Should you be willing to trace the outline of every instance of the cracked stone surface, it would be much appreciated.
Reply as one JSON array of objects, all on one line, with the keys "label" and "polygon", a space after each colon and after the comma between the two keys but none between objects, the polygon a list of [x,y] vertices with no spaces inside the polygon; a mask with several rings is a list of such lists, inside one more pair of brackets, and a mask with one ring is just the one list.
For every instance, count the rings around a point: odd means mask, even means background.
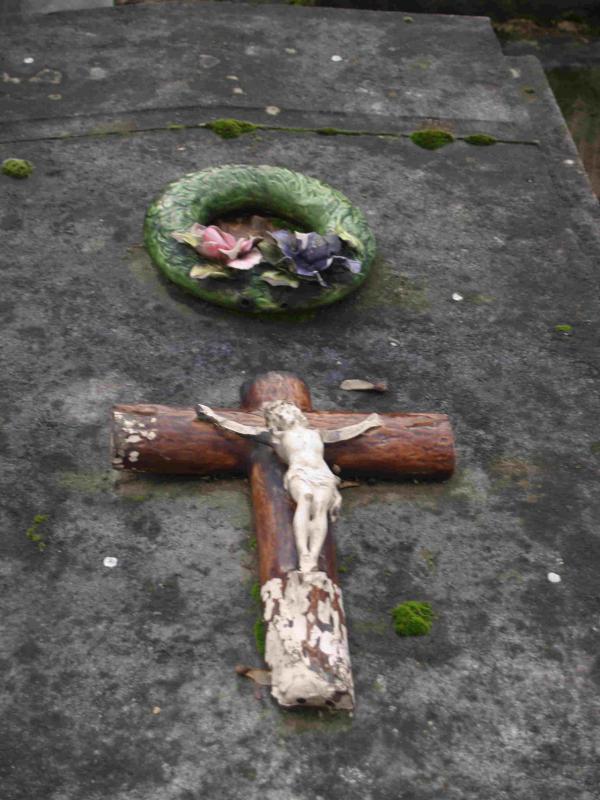
[{"label": "cracked stone surface", "polygon": [[[21,80],[1,85],[0,159],[19,156],[35,163],[34,176],[21,182],[0,174],[3,347],[0,351],[2,590],[0,773],[5,800],[198,800],[209,797],[279,800],[481,800],[595,800],[598,783],[599,591],[598,274],[600,214],[570,139],[535,58],[503,58],[485,19],[417,17],[410,27],[384,14],[312,9],[169,5],[56,14],[2,31],[0,71]],[[250,595],[255,569],[248,484],[243,478],[211,481],[111,474],[107,438],[110,406],[116,402],[235,405],[242,380],[265,369],[293,369],[309,382],[315,407],[448,412],[458,442],[458,474],[445,484],[374,483],[346,490],[337,536],[357,698],[354,717],[279,710],[267,693],[234,673],[235,664],[260,665],[251,628],[259,612]],[[190,298],[160,277],[140,245],[144,209],[165,184],[187,172],[222,163],[277,164],[318,176],[341,190],[368,215],[378,242],[379,260],[367,285],[346,301],[302,320],[275,321],[235,315]],[[431,153],[407,138],[347,137],[270,131],[225,142],[206,129],[168,130],[170,122],[192,123],[225,115],[260,120],[267,104],[280,107],[280,121],[406,133],[441,118],[462,134],[484,130],[516,141],[477,148],[460,141]],[[430,637],[400,639],[393,632],[390,608],[407,599],[430,601],[437,616]],[[386,379],[387,394],[348,393],[337,388],[344,378]],[[29,81],[44,68],[62,74],[60,85]],[[233,99],[227,74],[237,75],[246,94]],[[47,547],[26,537],[37,515],[48,515],[35,529]],[[203,54],[220,60],[206,70]]]}]

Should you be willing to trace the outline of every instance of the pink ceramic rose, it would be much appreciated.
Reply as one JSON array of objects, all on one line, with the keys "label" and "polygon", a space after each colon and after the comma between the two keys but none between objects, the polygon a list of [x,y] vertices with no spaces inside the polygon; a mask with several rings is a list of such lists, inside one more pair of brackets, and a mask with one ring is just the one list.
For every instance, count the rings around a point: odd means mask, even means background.
[{"label": "pink ceramic rose", "polygon": [[262,255],[255,245],[261,239],[258,237],[237,239],[233,235],[213,225],[207,227],[196,222],[188,232],[175,232],[170,235],[178,241],[190,245],[202,256],[211,261],[221,263],[232,269],[247,270],[258,264],[262,259]]}]

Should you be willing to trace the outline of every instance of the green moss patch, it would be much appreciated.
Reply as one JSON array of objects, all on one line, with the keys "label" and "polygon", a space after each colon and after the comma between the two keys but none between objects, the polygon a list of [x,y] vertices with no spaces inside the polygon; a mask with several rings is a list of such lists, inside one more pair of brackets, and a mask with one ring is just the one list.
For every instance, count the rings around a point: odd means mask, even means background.
[{"label": "green moss patch", "polygon": [[573,330],[573,326],[569,324],[559,324],[554,327],[554,331],[557,333],[571,333]]},{"label": "green moss patch", "polygon": [[34,168],[32,163],[24,159],[10,158],[3,161],[2,166],[2,171],[4,174],[14,178],[21,179],[29,177],[32,173]]},{"label": "green moss patch", "polygon": [[410,138],[415,144],[424,149],[432,150],[436,150],[454,142],[454,137],[450,132],[440,129],[426,129],[411,133]]},{"label": "green moss patch", "polygon": [[40,552],[42,552],[46,549],[47,545],[44,534],[39,531],[39,528],[48,520],[48,515],[42,514],[36,514],[31,525],[26,532],[26,538],[35,544]]},{"label": "green moss patch", "polygon": [[419,636],[429,634],[434,620],[434,615],[430,604],[426,602],[412,601],[407,601],[393,608],[392,615],[396,633],[400,636]]},{"label": "green moss patch", "polygon": [[231,118],[222,118],[206,123],[204,127],[212,131],[223,139],[234,139],[246,134],[254,132],[260,129],[260,126],[244,121]]},{"label": "green moss patch", "polygon": [[265,655],[266,645],[266,623],[261,618],[254,623],[253,630],[257,649],[260,655],[263,656]]},{"label": "green moss patch", "polygon": [[261,604],[261,588],[260,583],[257,581],[252,584],[250,591],[251,596],[253,600],[257,603]]},{"label": "green moss patch", "polygon": [[489,146],[495,144],[498,140],[493,136],[482,133],[476,133],[464,137],[464,141],[470,145],[479,146]]}]

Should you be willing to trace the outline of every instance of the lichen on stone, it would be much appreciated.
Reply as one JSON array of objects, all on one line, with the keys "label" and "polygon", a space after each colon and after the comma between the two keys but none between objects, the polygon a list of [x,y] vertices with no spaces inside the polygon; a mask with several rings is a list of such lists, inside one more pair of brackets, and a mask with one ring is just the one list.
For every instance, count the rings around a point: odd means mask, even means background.
[{"label": "lichen on stone", "polygon": [[42,552],[46,549],[47,545],[45,538],[38,530],[41,525],[47,521],[49,515],[43,514],[36,514],[34,518],[31,526],[27,529],[26,534],[27,539],[35,544],[40,552]]},{"label": "lichen on stone", "polygon": [[242,135],[254,132],[260,128],[260,126],[244,121],[231,118],[222,118],[206,123],[205,127],[224,139],[232,139],[240,137]]},{"label": "lichen on stone", "polygon": [[423,149],[434,150],[444,147],[454,141],[454,136],[448,131],[440,129],[426,129],[415,131],[410,135],[410,139],[417,145]]},{"label": "lichen on stone", "polygon": [[15,158],[10,158],[3,161],[2,166],[2,172],[11,177],[21,179],[29,177],[32,173],[34,168],[32,163],[28,160]]},{"label": "lichen on stone", "polygon": [[396,606],[392,611],[395,631],[400,636],[419,636],[429,634],[434,620],[434,615],[431,606],[428,602],[412,601],[407,601]]}]

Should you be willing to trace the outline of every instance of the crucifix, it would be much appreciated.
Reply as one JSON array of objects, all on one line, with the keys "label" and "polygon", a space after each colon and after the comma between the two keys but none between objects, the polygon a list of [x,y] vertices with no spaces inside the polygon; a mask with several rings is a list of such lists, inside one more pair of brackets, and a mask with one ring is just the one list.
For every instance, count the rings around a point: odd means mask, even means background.
[{"label": "crucifix", "polygon": [[112,462],[114,469],[179,475],[249,474],[264,617],[267,626],[265,659],[271,670],[272,694],[282,706],[326,706],[351,710],[355,701],[348,645],[347,626],[337,572],[332,525],[341,508],[337,473],[394,479],[403,477],[441,479],[451,476],[454,466],[454,442],[449,420],[444,414],[399,413],[371,414],[313,410],[308,386],[294,374],[270,372],[242,385],[240,409],[213,409],[201,404],[194,408],[175,408],[159,405],[116,405],[113,410],[112,439]]}]

